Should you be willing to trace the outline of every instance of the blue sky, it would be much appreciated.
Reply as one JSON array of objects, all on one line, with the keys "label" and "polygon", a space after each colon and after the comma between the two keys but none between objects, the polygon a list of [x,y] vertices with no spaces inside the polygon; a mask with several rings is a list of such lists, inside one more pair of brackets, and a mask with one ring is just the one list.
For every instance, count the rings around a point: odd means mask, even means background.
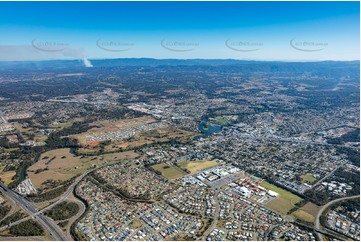
[{"label": "blue sky", "polygon": [[29,60],[75,58],[120,58],[139,57],[162,58],[223,58],[265,60],[359,60],[360,46],[360,28],[359,23],[360,13],[359,2],[186,2],[0,2],[0,60]]}]

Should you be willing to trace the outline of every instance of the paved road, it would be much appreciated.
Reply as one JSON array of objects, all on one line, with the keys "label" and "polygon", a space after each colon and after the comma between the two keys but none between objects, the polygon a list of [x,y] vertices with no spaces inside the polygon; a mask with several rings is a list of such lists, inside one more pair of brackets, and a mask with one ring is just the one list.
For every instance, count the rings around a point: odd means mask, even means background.
[{"label": "paved road", "polygon": [[72,236],[71,235],[71,225],[85,212],[86,208],[83,202],[79,200],[74,198],[75,199],[69,199],[70,201],[78,204],[79,208],[79,210],[77,214],[71,218],[69,220],[67,228],[67,234],[68,240],[73,240]]},{"label": "paved road", "polygon": [[46,241],[46,238],[43,238],[39,236],[33,237],[2,237],[4,236],[0,237],[0,241]]},{"label": "paved road", "polygon": [[318,185],[330,176],[338,169],[344,165],[345,164],[342,164],[338,166],[333,170],[321,179],[318,181],[313,185],[312,186],[310,189],[312,189]]},{"label": "paved road", "polygon": [[346,200],[357,198],[360,198],[360,195],[354,195],[356,196],[345,197],[333,200],[324,205],[319,211],[316,216],[315,221],[315,226],[316,234],[321,241],[323,240],[322,236],[320,232],[324,233],[328,233],[322,229],[320,225],[320,218],[322,214],[327,208],[333,204],[334,204],[341,201]]},{"label": "paved road", "polygon": [[77,184],[87,175],[91,172],[95,170],[96,168],[93,169],[88,171],[77,178],[67,190],[66,192],[59,197],[57,201],[56,201],[50,205],[38,211],[37,214],[42,213],[47,210],[50,209],[60,203],[67,199],[73,192]]},{"label": "paved road", "polygon": [[4,196],[10,200],[15,201],[16,204],[23,210],[38,222],[50,236],[53,240],[59,241],[62,240],[62,241],[67,240],[67,239],[58,226],[55,224],[48,218],[42,214],[35,214],[38,212],[31,204],[28,200],[16,193],[0,182],[0,191]]},{"label": "paved road", "polygon": [[216,203],[215,205],[216,209],[215,210],[215,214],[212,223],[208,228],[203,234],[201,238],[202,241],[205,241],[209,233],[210,234],[216,227],[218,222],[220,207],[218,197],[219,192],[218,189],[217,189],[214,195],[214,198]]},{"label": "paved road", "polygon": [[241,136],[240,139],[244,140],[248,140],[254,142],[266,142],[264,141],[271,142],[273,141],[278,142],[282,142],[301,143],[317,145],[323,146],[338,147],[346,147],[353,148],[351,147],[346,145],[336,144],[330,144],[326,142],[315,141],[311,140],[298,140],[290,138],[281,137],[275,138],[277,137],[268,137],[250,136]]},{"label": "paved road", "polygon": [[[67,199],[73,192],[77,184],[87,175],[91,172],[97,168],[95,168],[85,173],[78,177],[75,181],[59,199],[50,205],[38,211],[31,204],[28,200],[14,192],[10,189],[7,188],[4,184],[0,183],[0,188],[4,194],[9,200],[13,201],[17,204],[26,212],[30,215],[29,216],[1,228],[0,227],[0,231],[20,223],[29,219],[33,218],[38,221],[54,240],[62,240],[66,241],[72,239],[65,236],[60,228],[50,219],[43,214],[43,212],[53,207]],[[84,206],[80,207],[80,211],[85,211]],[[8,196],[5,194],[13,194],[12,196]],[[21,202],[24,205],[20,206]],[[51,227],[46,229],[46,226]]]},{"label": "paved road", "polygon": [[8,199],[11,204],[11,208],[10,210],[6,215],[6,216],[1,219],[0,218],[0,222],[2,221],[14,213],[15,213],[17,206],[16,207],[16,202],[13,200]]}]

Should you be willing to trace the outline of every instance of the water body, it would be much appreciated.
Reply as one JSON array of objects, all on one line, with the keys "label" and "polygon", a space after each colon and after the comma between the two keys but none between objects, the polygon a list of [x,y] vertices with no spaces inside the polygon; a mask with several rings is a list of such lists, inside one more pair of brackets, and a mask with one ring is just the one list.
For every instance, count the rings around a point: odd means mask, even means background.
[{"label": "water body", "polygon": [[203,136],[199,135],[197,136],[196,136],[192,139],[194,140],[198,140]]},{"label": "water body", "polygon": [[24,179],[25,181],[25,179],[27,175],[26,171],[27,169],[27,167],[26,167],[22,169],[20,173],[19,181],[22,182]]},{"label": "water body", "polygon": [[204,118],[202,122],[200,123],[199,128],[202,133],[208,136],[209,135],[211,135],[213,133],[220,132],[222,130],[222,126],[220,125],[215,124],[211,124],[207,123],[208,119],[209,118]]}]

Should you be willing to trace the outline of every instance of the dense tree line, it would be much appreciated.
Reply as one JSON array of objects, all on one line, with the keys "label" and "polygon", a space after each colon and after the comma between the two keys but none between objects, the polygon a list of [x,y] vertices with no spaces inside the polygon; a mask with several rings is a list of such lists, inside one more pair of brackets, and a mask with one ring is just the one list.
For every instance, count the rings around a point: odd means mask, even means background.
[{"label": "dense tree line", "polygon": [[352,164],[358,167],[360,166],[360,152],[361,151],[347,147],[340,146],[336,147],[338,153],[341,154],[346,154],[348,159],[350,160]]},{"label": "dense tree line", "polygon": [[40,194],[32,194],[28,195],[28,199],[34,202],[41,202],[53,199],[59,196],[64,193],[67,189],[73,182],[76,178],[77,177],[74,177],[64,182],[63,181],[61,185],[53,189],[52,189]]},{"label": "dense tree line", "polygon": [[320,206],[321,205],[326,204],[329,200],[329,194],[327,192],[323,191],[316,191],[313,189],[309,189],[311,190],[307,190],[304,194],[306,196],[313,202]]},{"label": "dense tree line", "polygon": [[0,220],[6,216],[10,210],[10,207],[4,204],[3,203],[0,207]]},{"label": "dense tree line", "polygon": [[14,226],[10,227],[10,234],[17,236],[40,236],[44,235],[44,231],[42,227],[34,220],[27,220],[23,222]]},{"label": "dense tree line", "polygon": [[331,138],[327,140],[328,143],[333,144],[342,144],[346,142],[360,142],[360,129],[358,128],[353,131],[347,133],[337,138]]},{"label": "dense tree line", "polygon": [[309,199],[305,198],[307,199],[304,199],[295,204],[294,207],[287,212],[287,215],[289,215],[296,211],[300,208],[302,207],[309,202]]},{"label": "dense tree line", "polygon": [[115,119],[134,118],[144,116],[144,113],[142,113],[138,111],[128,109],[122,106],[110,106],[106,108],[94,108],[94,106],[90,106],[87,111],[88,111],[87,116],[94,118],[101,119],[105,119],[110,120]]},{"label": "dense tree line", "polygon": [[0,227],[4,226],[21,219],[25,217],[26,216],[23,212],[19,211],[15,213],[6,218],[2,221],[0,223]]},{"label": "dense tree line", "polygon": [[9,143],[6,137],[7,136],[1,136],[0,139],[0,147],[9,148],[16,148],[18,145],[14,143]]},{"label": "dense tree line", "polygon": [[[347,192],[346,196],[350,196],[360,194],[360,174],[356,172],[349,171],[342,168],[337,169],[332,177],[332,180],[342,183],[347,183],[352,186],[352,190],[347,191]],[[333,199],[339,198],[341,196],[335,195],[334,195],[329,191],[327,189],[321,190],[316,191],[315,189],[310,189],[305,192],[304,195],[313,202],[317,204],[318,205],[322,205]]]},{"label": "dense tree line", "polygon": [[60,186],[47,192],[43,193],[39,195],[35,195],[35,194],[28,195],[29,200],[30,200],[33,202],[41,202],[53,199],[59,196],[66,191],[67,186],[61,185],[63,186]]},{"label": "dense tree line", "polygon": [[341,211],[341,213],[352,212],[358,211],[360,208],[360,201],[357,197],[356,199],[351,199],[342,201],[334,204],[329,207],[329,210],[335,210],[337,207],[339,212]]},{"label": "dense tree line", "polygon": [[56,221],[59,220],[63,220],[68,219],[74,216],[78,213],[79,209],[79,206],[75,203],[65,201],[58,204],[49,210],[45,212],[45,216],[46,215],[50,217]]},{"label": "dense tree line", "polygon": [[360,173],[358,172],[354,172],[342,169],[343,168],[339,168],[334,174],[334,180],[338,181],[339,182],[345,182],[351,185],[353,189],[347,192],[347,196],[351,196],[360,194]]},{"label": "dense tree line", "polygon": [[73,123],[70,127],[65,128],[57,132],[54,132],[50,134],[46,142],[47,144],[47,148],[50,149],[63,148],[67,147],[71,148],[73,147],[77,147],[78,145],[76,140],[65,137],[64,136],[85,132],[90,129],[94,127],[95,126],[88,126],[89,122],[77,122]]}]

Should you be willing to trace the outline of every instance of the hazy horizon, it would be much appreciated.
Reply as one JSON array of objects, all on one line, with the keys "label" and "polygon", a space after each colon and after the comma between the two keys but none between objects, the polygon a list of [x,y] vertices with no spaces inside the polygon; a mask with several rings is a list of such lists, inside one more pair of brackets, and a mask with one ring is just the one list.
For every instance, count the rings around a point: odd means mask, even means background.
[{"label": "hazy horizon", "polygon": [[[137,60],[146,59],[158,61],[172,60],[179,61],[193,61],[197,60],[204,61],[215,61],[219,60],[221,61],[225,61],[230,60],[228,61],[260,62],[316,62],[360,62],[360,59],[348,60],[331,60],[327,59],[323,60],[276,60],[269,59],[271,60],[265,59],[245,59],[223,58],[163,58],[141,57],[115,57],[113,58],[88,58],[86,59],[91,61],[112,60],[121,60],[132,59]],[[81,58],[71,58],[66,59],[65,58],[61,59],[47,59],[35,60],[37,59],[31,60],[0,60],[0,62],[36,62],[59,61],[77,61],[82,62]]]},{"label": "hazy horizon", "polygon": [[359,19],[360,15],[359,2],[0,2],[0,32],[5,33],[0,41],[0,60],[11,61],[74,59],[152,58],[159,59],[228,59],[266,61],[351,61],[360,59]]}]

